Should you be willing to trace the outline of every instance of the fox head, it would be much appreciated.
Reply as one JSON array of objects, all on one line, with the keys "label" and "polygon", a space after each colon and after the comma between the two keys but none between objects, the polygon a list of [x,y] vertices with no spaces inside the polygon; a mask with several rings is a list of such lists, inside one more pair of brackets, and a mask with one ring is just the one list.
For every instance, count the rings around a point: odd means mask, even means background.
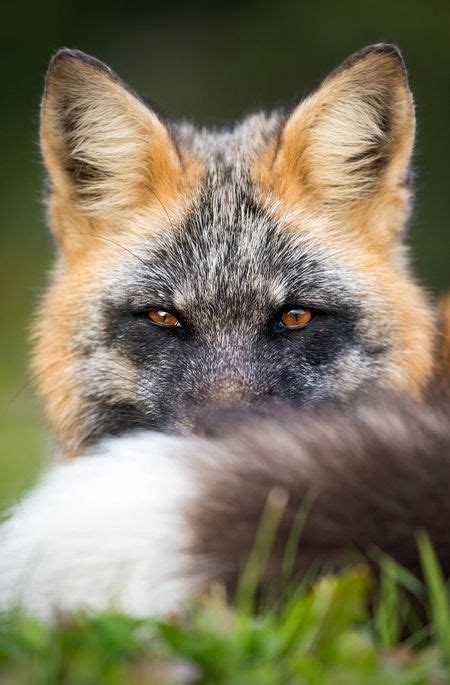
[{"label": "fox head", "polygon": [[192,426],[197,412],[214,405],[266,405],[269,401],[307,405],[323,400],[346,401],[371,388],[386,387],[417,396],[431,375],[434,314],[424,295],[410,276],[403,237],[409,210],[409,167],[414,135],[413,103],[401,54],[393,45],[374,45],[353,55],[292,111],[253,115],[229,130],[197,130],[188,124],[166,121],[102,63],[78,51],[62,50],[53,58],[48,71],[41,113],[41,146],[49,177],[48,216],[58,247],[58,259],[35,326],[34,374],[52,426],[64,453],[70,454],[103,436],[141,427],[169,430]]}]

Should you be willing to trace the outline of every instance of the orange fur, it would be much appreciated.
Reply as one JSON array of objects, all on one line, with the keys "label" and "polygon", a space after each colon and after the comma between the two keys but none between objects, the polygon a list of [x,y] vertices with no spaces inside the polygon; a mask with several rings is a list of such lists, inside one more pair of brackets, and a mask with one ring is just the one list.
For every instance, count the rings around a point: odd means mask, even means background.
[{"label": "orange fur", "polygon": [[446,378],[450,378],[450,294],[447,294],[441,298],[439,304],[439,322],[440,326],[439,347],[439,359],[438,372],[443,373]]}]

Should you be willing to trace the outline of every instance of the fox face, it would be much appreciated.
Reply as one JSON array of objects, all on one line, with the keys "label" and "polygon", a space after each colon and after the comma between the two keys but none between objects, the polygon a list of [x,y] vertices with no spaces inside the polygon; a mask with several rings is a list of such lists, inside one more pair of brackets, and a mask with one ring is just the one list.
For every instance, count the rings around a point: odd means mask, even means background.
[{"label": "fox face", "polygon": [[47,214],[59,248],[57,263],[36,322],[33,369],[54,433],[66,456],[104,436],[144,427],[169,431],[193,427],[198,412],[221,405],[269,407],[274,403],[309,405],[320,401],[345,402],[376,387],[387,387],[416,396],[425,387],[433,368],[434,314],[424,294],[410,276],[402,235],[409,209],[408,171],[414,134],[413,105],[402,60],[396,48],[383,45],[365,49],[348,59],[293,111],[254,115],[226,131],[205,131],[163,120],[103,64],[77,51],[61,50],[50,64],[42,106],[41,142],[50,182]]}]

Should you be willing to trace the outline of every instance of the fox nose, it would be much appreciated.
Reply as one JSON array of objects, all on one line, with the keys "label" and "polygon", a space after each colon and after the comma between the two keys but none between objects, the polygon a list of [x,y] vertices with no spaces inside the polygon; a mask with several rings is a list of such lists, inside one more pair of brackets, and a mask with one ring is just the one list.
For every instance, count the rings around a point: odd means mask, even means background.
[{"label": "fox nose", "polygon": [[207,386],[204,390],[204,396],[207,404],[213,406],[220,406],[229,408],[236,407],[245,407],[253,404],[258,401],[262,393],[262,389],[243,376],[233,375],[229,374],[222,377],[217,376],[210,380]]},{"label": "fox nose", "polygon": [[250,406],[236,405],[222,406],[210,407],[201,411],[195,416],[192,428],[192,432],[200,436],[216,438],[230,433],[234,428],[242,424],[246,425],[263,417],[271,415],[271,408],[267,405],[254,405]]},{"label": "fox nose", "polygon": [[255,361],[247,350],[233,350],[227,354],[217,349],[213,357],[196,359],[190,373],[193,383],[184,396],[183,409],[176,419],[179,429],[204,435],[212,435],[220,432],[227,426],[250,420],[252,416],[260,416],[266,413],[265,406],[270,402],[275,403],[277,398],[273,379],[268,369],[259,360]]}]

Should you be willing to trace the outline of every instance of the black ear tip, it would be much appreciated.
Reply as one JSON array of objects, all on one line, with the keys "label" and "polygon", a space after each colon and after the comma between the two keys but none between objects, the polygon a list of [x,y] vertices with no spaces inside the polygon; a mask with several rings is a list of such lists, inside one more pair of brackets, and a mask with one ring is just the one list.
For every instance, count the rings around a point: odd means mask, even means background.
[{"label": "black ear tip", "polygon": [[51,60],[48,69],[48,73],[52,72],[60,66],[65,65],[71,62],[74,63],[82,63],[90,67],[108,74],[111,74],[111,70],[102,62],[96,58],[89,55],[80,50],[65,47],[58,50]]},{"label": "black ear tip", "polygon": [[374,54],[383,54],[388,55],[393,58],[398,62],[401,67],[405,68],[405,64],[403,56],[401,51],[398,45],[393,43],[377,43],[367,48],[368,51]]},{"label": "black ear tip", "polygon": [[396,44],[386,43],[377,43],[365,47],[352,54],[333,71],[330,76],[335,76],[361,62],[373,60],[378,57],[382,56],[389,58],[383,60],[385,64],[388,61],[397,68],[407,80],[407,72],[401,51]]},{"label": "black ear tip", "polygon": [[395,56],[400,59],[401,57],[401,53],[400,49],[398,45],[393,43],[387,43],[379,42],[381,43],[376,43],[368,46],[362,49],[362,51],[366,50],[368,52],[393,54],[391,55]]},{"label": "black ear tip", "polygon": [[394,59],[404,70],[405,66],[403,57],[399,47],[393,43],[376,43],[363,48],[358,51],[349,57],[349,60],[354,62],[373,56],[384,55]]},{"label": "black ear tip", "polygon": [[94,58],[81,51],[77,49],[73,49],[66,47],[59,49],[51,59],[50,62],[50,67],[63,63],[70,60],[74,60],[79,61],[86,62]]}]

